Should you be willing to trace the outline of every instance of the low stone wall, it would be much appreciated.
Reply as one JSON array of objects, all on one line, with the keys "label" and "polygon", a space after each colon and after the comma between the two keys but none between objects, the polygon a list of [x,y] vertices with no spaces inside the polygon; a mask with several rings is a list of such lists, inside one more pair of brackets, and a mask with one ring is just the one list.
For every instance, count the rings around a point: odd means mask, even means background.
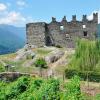
[{"label": "low stone wall", "polygon": [[35,78],[35,75],[31,75],[27,73],[14,72],[4,72],[0,73],[0,80],[8,82],[13,81],[22,76],[34,76]]}]

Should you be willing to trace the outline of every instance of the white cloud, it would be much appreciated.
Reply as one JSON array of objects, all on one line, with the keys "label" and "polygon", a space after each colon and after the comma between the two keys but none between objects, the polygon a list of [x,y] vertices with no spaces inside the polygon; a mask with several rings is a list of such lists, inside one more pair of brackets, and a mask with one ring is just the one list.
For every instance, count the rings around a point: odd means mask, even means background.
[{"label": "white cloud", "polygon": [[93,13],[98,13],[98,23],[100,23],[100,10],[98,11],[93,11],[87,18],[90,20],[94,19],[93,18]]},{"label": "white cloud", "polygon": [[[20,12],[16,11],[9,11],[8,9],[10,5],[11,7],[11,4],[10,3],[6,3],[6,5],[2,3],[0,3],[0,24],[8,24],[18,26],[25,26],[26,23],[32,21],[32,17],[22,16],[24,15]],[[19,7],[26,5],[26,4],[23,0],[19,0],[17,1],[21,1],[17,3],[21,6]]]},{"label": "white cloud", "polygon": [[18,0],[17,3],[18,6],[22,7],[27,5],[25,1],[21,0]]},{"label": "white cloud", "polygon": [[1,3],[0,4],[0,11],[4,11],[8,8],[7,7],[5,4]]},{"label": "white cloud", "polygon": [[6,24],[19,25],[19,26],[23,24],[25,24],[26,20],[26,18],[21,15],[21,13],[13,11],[12,12],[8,12],[5,16],[1,17],[0,18],[0,24]]}]

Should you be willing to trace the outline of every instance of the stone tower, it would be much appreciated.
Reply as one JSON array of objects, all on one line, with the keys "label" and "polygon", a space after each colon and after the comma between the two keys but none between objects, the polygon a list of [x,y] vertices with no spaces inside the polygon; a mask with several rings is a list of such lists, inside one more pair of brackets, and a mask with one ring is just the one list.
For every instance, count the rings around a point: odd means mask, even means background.
[{"label": "stone tower", "polygon": [[45,40],[46,28],[45,30],[46,26],[46,23],[42,22],[38,22],[40,23],[30,23],[26,25],[27,29],[26,27],[26,32],[27,36],[26,34],[27,38],[27,43],[38,47],[45,46]]}]

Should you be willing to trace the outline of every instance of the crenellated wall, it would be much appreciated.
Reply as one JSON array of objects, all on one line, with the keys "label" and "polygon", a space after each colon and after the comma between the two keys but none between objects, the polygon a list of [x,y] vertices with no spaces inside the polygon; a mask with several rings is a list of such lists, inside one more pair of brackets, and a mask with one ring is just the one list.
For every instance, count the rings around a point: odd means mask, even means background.
[{"label": "crenellated wall", "polygon": [[73,21],[69,22],[66,20],[66,16],[64,16],[61,22],[57,22],[56,19],[57,18],[52,17],[52,21],[49,23],[48,24],[43,22],[39,23],[30,23],[26,25],[27,37],[27,43],[34,45],[38,47],[45,46],[45,45],[49,46],[51,45],[65,47],[73,47],[75,46],[75,42],[76,38],[84,38],[88,39],[93,40],[96,38],[97,29],[98,21],[98,13],[94,13],[93,16],[93,20],[88,20],[86,15],[83,15],[82,21],[78,21],[75,14],[74,16],[73,14],[72,19],[72,20]]}]

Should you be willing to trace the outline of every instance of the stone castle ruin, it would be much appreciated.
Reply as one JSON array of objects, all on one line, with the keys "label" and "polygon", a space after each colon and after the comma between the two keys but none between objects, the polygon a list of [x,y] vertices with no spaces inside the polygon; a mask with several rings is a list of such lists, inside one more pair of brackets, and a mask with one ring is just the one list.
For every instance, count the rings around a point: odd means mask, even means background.
[{"label": "stone castle ruin", "polygon": [[56,46],[72,48],[75,46],[75,40],[78,38],[85,38],[91,40],[92,40],[96,39],[97,35],[98,16],[98,13],[93,13],[93,20],[89,20],[87,19],[87,15],[83,15],[82,21],[78,21],[76,18],[76,15],[74,15],[73,14],[72,19],[69,23],[66,19],[66,17],[65,15],[61,22],[56,21],[56,18],[52,17],[52,21],[49,23],[41,22],[33,23],[29,23],[26,25],[27,43],[31,45],[38,46],[36,47],[51,46]]}]

